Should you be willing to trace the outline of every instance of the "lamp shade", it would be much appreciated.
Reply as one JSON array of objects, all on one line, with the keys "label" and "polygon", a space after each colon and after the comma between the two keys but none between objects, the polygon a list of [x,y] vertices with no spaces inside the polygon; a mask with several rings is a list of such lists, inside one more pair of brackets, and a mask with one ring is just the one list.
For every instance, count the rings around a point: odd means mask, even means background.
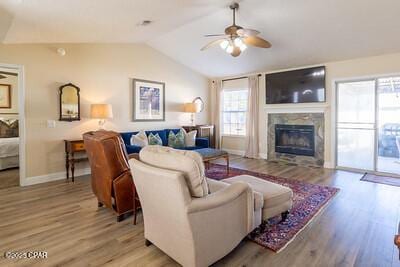
[{"label": "lamp shade", "polygon": [[201,105],[198,103],[185,103],[184,106],[184,112],[191,113],[196,113],[200,112],[201,108]]},{"label": "lamp shade", "polygon": [[92,104],[91,107],[91,118],[100,119],[104,119],[113,118],[112,107],[110,104]]}]

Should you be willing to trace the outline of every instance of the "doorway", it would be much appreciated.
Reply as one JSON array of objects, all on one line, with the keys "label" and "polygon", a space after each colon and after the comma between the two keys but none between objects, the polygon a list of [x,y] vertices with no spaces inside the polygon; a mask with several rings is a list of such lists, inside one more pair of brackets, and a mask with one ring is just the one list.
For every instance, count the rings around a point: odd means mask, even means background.
[{"label": "doorway", "polygon": [[0,189],[18,186],[23,184],[25,176],[25,144],[24,111],[23,68],[22,66],[3,64],[0,63]]},{"label": "doorway", "polygon": [[400,176],[400,77],[387,77],[381,78],[337,83],[337,98],[336,145],[336,163],[338,168],[357,170],[375,173],[388,173]]}]

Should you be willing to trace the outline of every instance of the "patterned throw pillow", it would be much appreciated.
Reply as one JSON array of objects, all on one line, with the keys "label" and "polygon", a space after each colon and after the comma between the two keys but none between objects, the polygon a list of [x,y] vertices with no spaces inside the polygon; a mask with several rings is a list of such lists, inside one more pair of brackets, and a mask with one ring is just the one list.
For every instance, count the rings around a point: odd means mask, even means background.
[{"label": "patterned throw pillow", "polygon": [[185,141],[184,139],[185,135],[183,131],[181,130],[176,134],[172,131],[169,132],[168,139],[168,146],[170,147],[177,148],[181,148],[185,147]]},{"label": "patterned throw pillow", "polygon": [[158,145],[162,146],[162,140],[159,135],[158,133],[154,135],[153,133],[150,133],[148,137],[148,144],[151,145]]},{"label": "patterned throw pillow", "polygon": [[0,119],[0,138],[6,138],[19,137],[19,125],[18,120],[14,119]]}]

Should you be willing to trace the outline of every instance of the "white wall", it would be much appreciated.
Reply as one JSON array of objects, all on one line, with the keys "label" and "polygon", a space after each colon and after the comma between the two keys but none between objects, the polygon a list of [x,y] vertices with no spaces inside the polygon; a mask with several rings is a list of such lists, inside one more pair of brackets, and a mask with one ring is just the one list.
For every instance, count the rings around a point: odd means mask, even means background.
[{"label": "white wall", "polygon": [[[106,128],[118,131],[132,131],[142,129],[160,129],[168,127],[175,127],[190,123],[190,115],[183,113],[183,103],[191,101],[199,95],[208,104],[208,80],[202,76],[145,45],[117,44],[85,44],[63,45],[0,45],[0,63],[18,64],[25,66],[26,96],[26,147],[27,177],[40,177],[44,176],[58,178],[59,174],[65,171],[63,139],[81,138],[84,132],[97,129],[97,121],[89,118],[90,103],[110,103],[113,107],[114,119],[106,124]],[[166,82],[166,122],[147,122],[135,123],[131,121],[132,113],[132,78]],[[81,104],[82,120],[77,122],[61,122],[57,121],[56,128],[47,128],[47,120],[58,120],[59,116],[58,90],[59,86],[71,82],[75,84],[81,88]],[[205,111],[196,115],[197,123],[209,123],[209,108],[206,103]],[[68,53],[63,58],[56,53],[57,47],[64,47]],[[85,164],[80,168],[87,168]]]},{"label": "white wall", "polygon": [[[390,74],[395,74],[400,75],[400,53],[393,54],[335,62],[322,63],[315,66],[326,65],[326,103],[298,104],[265,105],[265,74],[274,72],[278,72],[288,70],[272,70],[261,72],[263,74],[260,78],[260,99],[259,103],[260,107],[260,156],[265,158],[267,154],[267,140],[266,136],[267,120],[267,116],[268,112],[278,112],[282,113],[289,112],[324,112],[326,117],[325,126],[325,167],[334,167],[334,154],[335,150],[333,140],[334,138],[332,134],[333,128],[332,116],[335,112],[334,91],[335,87],[334,82],[340,80],[347,80],[356,78],[360,78],[380,76],[384,76]],[[228,150],[239,151],[244,148],[244,138],[237,138],[225,137],[223,143],[223,147]],[[295,69],[304,68],[312,66],[303,66]]]}]

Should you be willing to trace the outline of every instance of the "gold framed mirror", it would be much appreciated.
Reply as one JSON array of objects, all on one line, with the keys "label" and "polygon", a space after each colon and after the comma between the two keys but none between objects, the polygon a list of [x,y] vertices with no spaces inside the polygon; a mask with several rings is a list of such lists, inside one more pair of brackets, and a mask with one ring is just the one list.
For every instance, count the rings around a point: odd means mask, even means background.
[{"label": "gold framed mirror", "polygon": [[60,98],[60,116],[59,120],[62,121],[79,121],[80,119],[80,88],[75,85],[71,83],[69,83],[64,85],[59,88]]}]

